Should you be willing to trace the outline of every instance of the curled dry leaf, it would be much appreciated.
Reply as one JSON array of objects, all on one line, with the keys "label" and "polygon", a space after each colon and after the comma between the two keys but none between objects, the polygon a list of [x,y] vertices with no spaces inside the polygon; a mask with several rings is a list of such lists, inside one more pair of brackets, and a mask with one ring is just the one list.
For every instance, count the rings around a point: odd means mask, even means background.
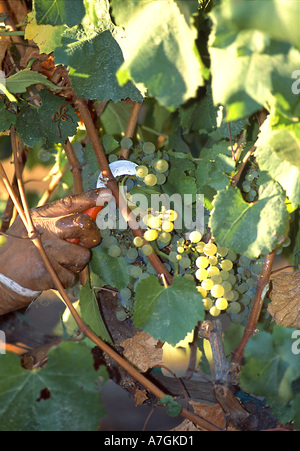
[{"label": "curled dry leaf", "polygon": [[281,273],[271,279],[272,283],[272,288],[269,296],[272,302],[268,306],[268,310],[271,315],[278,325],[300,329],[300,270],[292,273]]},{"label": "curled dry leaf", "polygon": [[160,365],[162,362],[162,356],[163,352],[161,348],[156,347],[158,340],[155,340],[152,336],[147,333],[143,332],[137,332],[134,337],[126,339],[119,344],[125,349],[123,355],[134,365],[142,372],[146,372],[150,368],[156,365]]},{"label": "curled dry leaf", "polygon": [[135,406],[137,406],[141,405],[148,399],[147,390],[141,390],[137,389],[134,396]]},{"label": "curled dry leaf", "polygon": [[190,403],[193,407],[195,413],[206,420],[210,422],[216,426],[222,429],[226,427],[226,431],[237,431],[234,425],[230,421],[229,423],[227,418],[223,409],[219,404],[212,405],[208,405],[200,402],[190,401]]}]

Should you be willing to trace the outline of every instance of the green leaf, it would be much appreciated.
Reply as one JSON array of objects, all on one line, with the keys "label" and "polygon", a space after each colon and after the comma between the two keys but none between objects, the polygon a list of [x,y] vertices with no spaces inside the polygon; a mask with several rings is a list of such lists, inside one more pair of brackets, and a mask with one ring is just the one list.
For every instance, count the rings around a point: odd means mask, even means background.
[{"label": "green leaf", "polygon": [[300,379],[299,355],[293,353],[293,340],[292,336],[293,330],[285,327],[274,325],[272,334],[265,331],[261,331],[250,339],[245,350],[245,362],[240,377],[240,382],[243,389],[247,392],[266,397],[267,403],[271,406],[273,411],[283,423],[290,422],[297,411],[299,422],[299,406],[295,409],[294,398],[297,395],[299,399],[299,385],[292,383]]},{"label": "green leaf", "polygon": [[67,138],[76,134],[78,117],[75,112],[74,108],[70,105],[65,105],[65,113],[67,120],[64,121],[58,120],[58,115],[54,115],[65,102],[64,100],[58,97],[46,90],[42,90],[40,94],[42,102],[41,106],[38,108],[27,106],[22,107],[17,117],[16,129],[19,135],[26,145],[33,147],[38,143],[43,142],[46,149],[52,148],[54,144],[59,142],[64,143]]},{"label": "green leaf", "polygon": [[143,102],[143,97],[135,86],[130,82],[121,88],[117,81],[115,74],[118,69],[124,60],[122,50],[110,31],[108,30],[96,35],[74,35],[71,37],[62,37],[63,47],[57,48],[55,52],[55,58],[56,64],[63,64],[69,66],[69,72],[72,82],[72,86],[77,95],[84,98],[102,100],[112,100],[116,103],[122,99],[130,98],[132,101]]},{"label": "green leaf", "polygon": [[97,431],[99,424],[99,419],[106,415],[96,387],[96,383],[100,375],[103,382],[107,380],[107,375],[105,367],[101,367],[100,372],[96,373],[93,367],[93,363],[89,348],[83,344],[67,342],[49,352],[49,360],[43,369],[29,371],[21,368],[19,356],[11,354],[1,355],[0,364],[0,431]]},{"label": "green leaf", "polygon": [[89,286],[89,282],[87,282],[85,286],[80,286],[80,300],[79,305],[82,318],[85,323],[92,329],[94,333],[107,342],[112,343],[110,336],[106,328],[100,312],[94,289]]},{"label": "green leaf", "polygon": [[26,88],[31,86],[35,84],[41,84],[54,90],[61,90],[61,88],[57,86],[48,80],[46,76],[38,72],[33,71],[30,69],[25,69],[18,72],[10,77],[6,79],[6,85],[9,91],[13,93],[21,93],[26,92]]},{"label": "green leaf", "polygon": [[166,408],[167,414],[172,417],[175,417],[181,414],[182,407],[173,397],[169,395],[165,395],[164,397],[159,400],[158,405],[164,405]]},{"label": "green leaf", "polygon": [[286,191],[288,197],[295,206],[300,205],[300,142],[293,130],[282,128],[273,130],[270,126],[268,119],[262,126],[260,135],[257,144],[256,156],[260,169],[268,171],[273,179],[277,180]]},{"label": "green leaf", "polygon": [[36,13],[36,20],[39,25],[50,25],[54,26],[59,25],[67,25],[68,27],[72,27],[80,23],[83,18],[85,14],[85,9],[83,0],[54,0],[50,2],[47,0],[35,0],[34,4],[34,8]]},{"label": "green leaf", "polygon": [[1,98],[0,100],[0,132],[4,131],[9,129],[11,125],[15,125],[16,123],[17,116],[9,111],[7,109],[3,100]]},{"label": "green leaf", "polygon": [[93,249],[93,256],[92,260],[90,264],[91,270],[94,275],[99,276],[105,285],[108,285],[119,290],[128,286],[130,282],[130,278],[127,272],[127,268],[128,264],[124,257],[114,258],[110,256],[105,248],[101,245]]},{"label": "green leaf", "polygon": [[280,185],[273,181],[259,187],[259,200],[255,203],[248,203],[244,201],[241,193],[238,189],[230,187],[219,192],[214,199],[213,204],[214,208],[210,220],[210,226],[212,230],[212,234],[219,245],[228,247],[235,252],[243,255],[251,259],[257,258],[259,255],[267,253],[274,249],[280,238],[281,238],[287,233],[289,216],[285,204],[285,195]]},{"label": "green leaf", "polygon": [[[233,120],[248,116],[261,108],[278,102],[278,98],[286,99],[290,104],[290,112],[299,101],[292,91],[292,73],[299,68],[300,60],[300,52],[288,42],[290,35],[282,33],[282,28],[279,32],[281,39],[271,32],[271,27],[261,25],[269,23],[269,18],[277,14],[280,16],[280,23],[286,20],[284,9],[277,1],[260,2],[243,0],[237,3],[231,0],[222,3],[221,7],[213,9],[211,16],[213,23],[213,31],[210,37],[209,50],[211,58],[212,84],[214,103],[226,105],[227,111],[227,120]],[[297,16],[291,15],[291,29],[299,27]],[[293,42],[299,38],[299,30],[293,38]],[[239,19],[244,13],[243,22]],[[259,19],[254,20],[258,15]]]},{"label": "green leaf", "polygon": [[[119,19],[118,25],[125,26],[128,57],[117,72],[118,81],[122,85],[130,80],[140,83],[148,89],[149,95],[156,97],[160,104],[170,109],[174,109],[188,99],[195,96],[198,88],[204,83],[201,71],[200,57],[195,44],[196,30],[181,12],[176,1],[172,0],[161,2],[141,2],[137,4],[131,0],[121,2],[113,1],[114,12]],[[127,13],[127,18],[124,24],[124,17]],[[128,13],[131,7],[132,14]]]},{"label": "green leaf", "polygon": [[29,40],[33,40],[38,46],[40,50],[40,53],[44,53],[48,54],[54,51],[58,47],[62,45],[61,43],[62,37],[65,27],[64,25],[50,26],[52,25],[38,25],[36,21],[36,14],[34,10],[28,14],[27,19],[27,23],[25,31],[25,39]]},{"label": "green leaf", "polygon": [[134,322],[137,327],[141,328],[157,339],[169,343],[174,346],[181,340],[185,338],[188,332],[194,329],[198,321],[204,320],[205,311],[201,294],[197,292],[195,282],[191,280],[188,280],[181,276],[174,276],[173,285],[168,287],[161,286],[157,277],[150,275],[148,278],[141,281],[137,284],[136,291],[136,297],[134,317]]}]

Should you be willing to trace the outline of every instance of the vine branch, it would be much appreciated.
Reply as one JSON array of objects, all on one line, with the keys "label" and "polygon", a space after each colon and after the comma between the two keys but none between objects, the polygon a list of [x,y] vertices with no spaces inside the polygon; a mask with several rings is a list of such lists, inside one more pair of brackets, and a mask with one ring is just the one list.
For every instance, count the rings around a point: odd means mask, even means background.
[{"label": "vine branch", "polygon": [[265,295],[267,290],[270,278],[273,263],[275,255],[275,249],[265,256],[262,272],[258,281],[253,306],[246,326],[244,332],[243,336],[239,344],[232,357],[232,362],[236,364],[241,365],[243,359],[245,347],[247,344],[249,339],[255,334],[258,321],[263,304]]},{"label": "vine branch", "polygon": [[[142,105],[136,102],[134,102],[131,110],[125,133],[124,138],[132,138],[134,133],[138,118],[139,113]],[[120,157],[124,159],[128,159],[130,151],[129,149],[125,149],[121,149]]]}]

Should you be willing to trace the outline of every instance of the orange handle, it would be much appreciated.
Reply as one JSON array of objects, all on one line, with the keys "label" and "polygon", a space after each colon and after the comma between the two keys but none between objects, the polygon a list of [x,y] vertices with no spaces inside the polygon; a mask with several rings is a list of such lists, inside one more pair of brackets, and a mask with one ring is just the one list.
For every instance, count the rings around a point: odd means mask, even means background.
[{"label": "orange handle", "polygon": [[[93,207],[83,212],[83,213],[88,215],[93,221],[95,221],[98,214],[103,208],[103,206],[99,206],[97,207]],[[77,244],[79,243],[79,239],[77,238],[68,238],[66,240],[75,244]]]}]

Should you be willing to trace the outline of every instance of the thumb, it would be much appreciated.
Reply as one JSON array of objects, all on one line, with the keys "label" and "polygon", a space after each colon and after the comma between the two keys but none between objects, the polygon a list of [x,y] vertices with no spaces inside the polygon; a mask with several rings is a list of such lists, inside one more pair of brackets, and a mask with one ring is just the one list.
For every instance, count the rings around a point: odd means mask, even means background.
[{"label": "thumb", "polygon": [[82,213],[86,210],[93,207],[103,205],[111,199],[112,193],[110,189],[102,188],[92,190],[76,195],[66,197],[59,200],[33,210],[38,215],[42,217],[54,217],[68,215],[74,213]]}]

